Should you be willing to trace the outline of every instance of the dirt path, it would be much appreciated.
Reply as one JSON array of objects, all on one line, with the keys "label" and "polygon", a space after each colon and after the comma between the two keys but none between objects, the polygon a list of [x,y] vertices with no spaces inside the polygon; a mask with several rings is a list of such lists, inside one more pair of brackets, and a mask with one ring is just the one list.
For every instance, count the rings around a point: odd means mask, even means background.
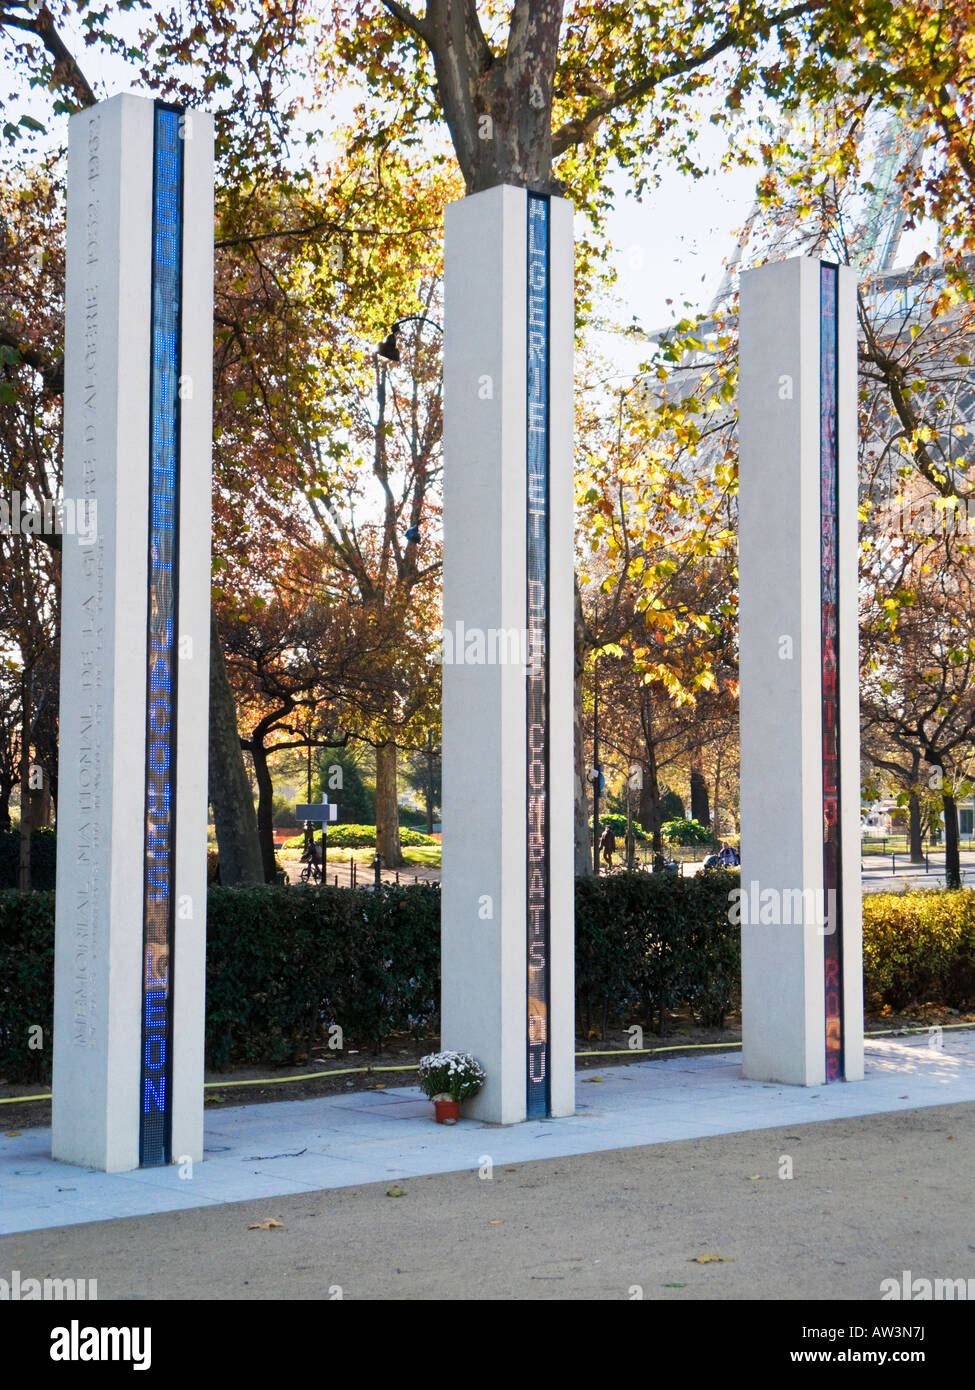
[{"label": "dirt path", "polygon": [[[375,872],[369,863],[350,861],[348,851],[336,850],[328,856],[326,871],[328,885],[351,887],[354,873],[356,887],[371,887],[375,881]],[[383,870],[381,875],[383,883],[396,884],[430,883],[440,882],[441,872],[439,867],[416,866],[408,865],[399,870]],[[299,861],[281,859],[281,863],[291,883],[300,885],[303,866]]]},{"label": "dirt path", "polygon": [[[579,1300],[849,1300],[876,1304],[866,1317],[903,1325],[917,1320],[880,1301],[884,1280],[912,1277],[975,1280],[975,1242],[970,1225],[971,1175],[975,1162],[975,1106],[958,1104],[502,1166],[453,1173],[126,1219],[45,1230],[0,1238],[0,1277],[15,1268],[25,1277],[95,1277],[99,1299]],[[802,1322],[816,1324],[815,1314],[807,1308],[793,1310],[799,1349]],[[249,1229],[271,1217],[280,1227]],[[483,1131],[484,1153],[490,1153],[490,1131]],[[760,1336],[760,1322],[741,1335]]]}]

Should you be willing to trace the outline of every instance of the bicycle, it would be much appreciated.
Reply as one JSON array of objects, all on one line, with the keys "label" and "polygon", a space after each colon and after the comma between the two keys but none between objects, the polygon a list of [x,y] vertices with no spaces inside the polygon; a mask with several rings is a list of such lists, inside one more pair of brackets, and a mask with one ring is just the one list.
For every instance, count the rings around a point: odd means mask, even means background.
[{"label": "bicycle", "polygon": [[303,883],[319,883],[322,879],[322,864],[321,847],[312,841],[306,848],[301,858],[303,866],[299,879]]}]

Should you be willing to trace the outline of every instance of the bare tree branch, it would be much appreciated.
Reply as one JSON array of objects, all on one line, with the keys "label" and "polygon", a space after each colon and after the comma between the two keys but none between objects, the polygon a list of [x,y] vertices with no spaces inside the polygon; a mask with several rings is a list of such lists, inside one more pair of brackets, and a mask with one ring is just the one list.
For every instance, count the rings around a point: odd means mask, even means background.
[{"label": "bare tree branch", "polygon": [[42,5],[36,16],[30,19],[22,18],[5,10],[0,10],[0,27],[9,27],[32,33],[40,39],[53,61],[53,76],[57,85],[73,93],[80,106],[87,107],[96,104],[97,98],[90,84],[75,59],[66,46],[54,24],[52,16],[46,5]]},{"label": "bare tree branch", "polygon": [[383,7],[402,24],[425,42],[430,43],[429,27],[426,21],[419,18],[397,0],[382,0]]}]

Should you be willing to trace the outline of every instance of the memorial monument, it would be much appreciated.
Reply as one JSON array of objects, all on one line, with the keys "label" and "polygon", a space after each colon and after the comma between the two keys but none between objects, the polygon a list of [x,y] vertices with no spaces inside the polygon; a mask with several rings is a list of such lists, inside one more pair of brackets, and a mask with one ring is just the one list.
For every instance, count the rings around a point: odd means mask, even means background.
[{"label": "memorial monument", "polygon": [[98,537],[90,546],[63,545],[52,1154],[55,1158],[111,1172],[202,1156],[206,881],[213,261],[213,134],[211,117],[125,94],[74,114],[69,125],[66,299],[64,495],[97,501]]},{"label": "memorial monument", "polygon": [[[52,1151],[55,1158],[110,1171],[202,1158],[205,946],[213,238],[213,131],[209,116],[122,95],[72,116],[69,129],[64,492],[77,506],[97,501],[97,538],[64,546]],[[447,209],[445,259],[445,374],[442,1046],[475,1053],[488,1077],[469,1113],[496,1124],[573,1113],[575,1078],[573,803],[573,210],[563,199],[504,184],[467,197]],[[741,294],[740,438],[743,1050],[746,1077],[803,1084],[862,1077],[857,581],[856,287],[852,270],[802,258],[744,273]]]},{"label": "memorial monument", "polygon": [[442,1046],[473,1052],[487,1070],[487,1084],[467,1110],[478,1118],[500,1123],[574,1111],[573,626],[573,419],[574,256],[571,206],[565,201],[504,184],[464,198],[447,209],[445,246],[444,543]]},{"label": "memorial monument", "polygon": [[852,269],[801,256],[742,273],[740,299],[739,445],[739,582],[741,775],[741,896],[743,1071],[747,1078],[809,1085],[863,1077],[858,624],[858,473],[856,279]]}]

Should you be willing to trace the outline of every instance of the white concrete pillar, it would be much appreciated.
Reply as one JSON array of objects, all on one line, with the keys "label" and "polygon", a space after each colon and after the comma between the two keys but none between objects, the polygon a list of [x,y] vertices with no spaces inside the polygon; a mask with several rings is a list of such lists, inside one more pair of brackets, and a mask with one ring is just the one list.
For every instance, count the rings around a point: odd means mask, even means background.
[{"label": "white concrete pillar", "polygon": [[741,892],[743,1068],[749,1078],[812,1085],[828,1080],[862,1080],[863,1058],[857,587],[857,425],[856,280],[852,269],[798,257],[743,273],[740,298],[739,501],[741,790]]},{"label": "white concrete pillar", "polygon": [[573,628],[573,397],[574,261],[571,205],[505,185],[465,198],[446,210],[445,359],[442,1038],[444,1047],[473,1052],[487,1069],[487,1086],[464,1111],[485,1120],[508,1124],[536,1114],[567,1115],[574,1111]]},{"label": "white concrete pillar", "polygon": [[211,117],[124,94],[74,115],[69,125],[65,383],[65,501],[96,508],[97,539],[86,545],[65,534],[63,554],[52,1154],[55,1158],[111,1172],[202,1155],[205,953],[213,242],[213,134]]}]

